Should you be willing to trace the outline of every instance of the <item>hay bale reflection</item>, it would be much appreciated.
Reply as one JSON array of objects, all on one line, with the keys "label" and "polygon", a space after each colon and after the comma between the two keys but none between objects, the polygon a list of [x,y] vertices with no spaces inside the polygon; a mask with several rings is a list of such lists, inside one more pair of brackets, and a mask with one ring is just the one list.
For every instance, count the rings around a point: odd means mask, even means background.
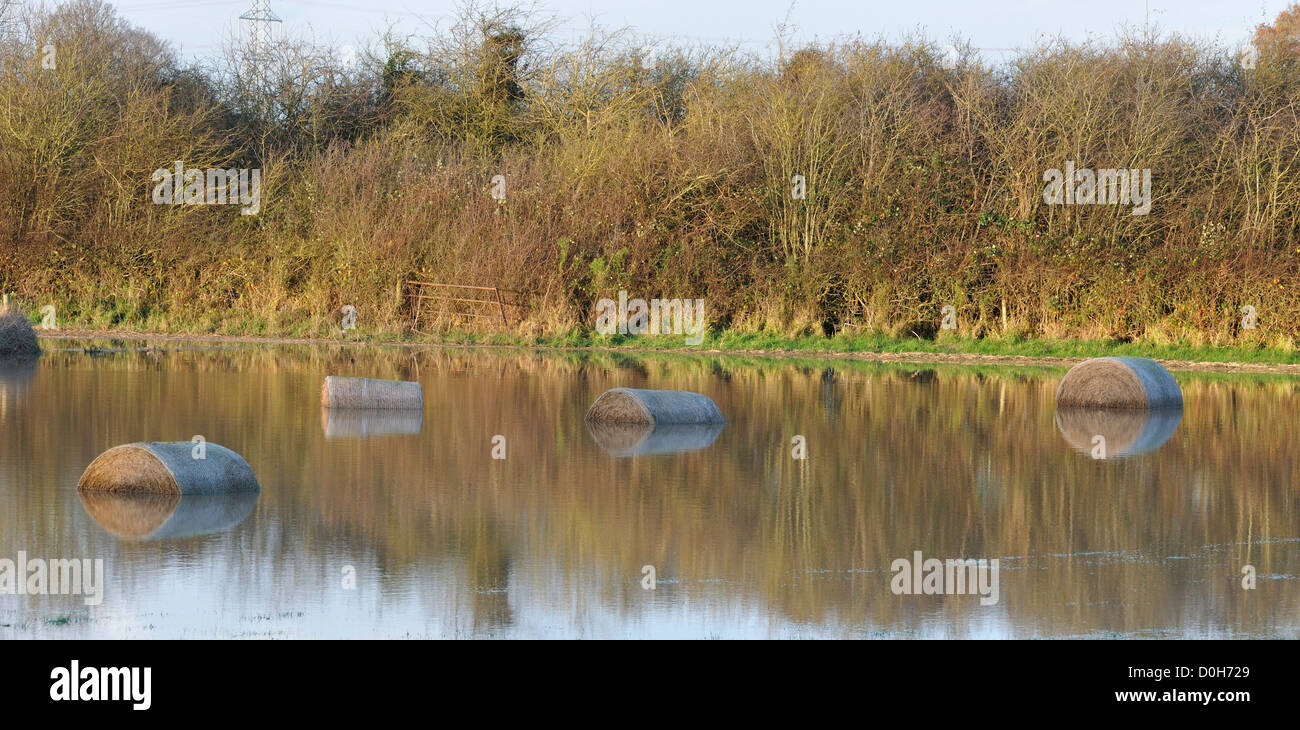
[{"label": "hay bale reflection", "polygon": [[422,429],[423,410],[413,409],[352,409],[322,408],[322,425],[326,439],[365,438],[387,435],[418,435]]},{"label": "hay bale reflection", "polygon": [[220,533],[235,527],[251,514],[260,496],[257,491],[218,495],[193,495],[80,491],[79,495],[86,512],[101,526],[118,538],[136,541],[151,541]]},{"label": "hay bale reflection", "polygon": [[[1116,458],[1136,455],[1156,450],[1170,439],[1181,423],[1182,409],[1128,410],[1066,407],[1057,409],[1055,419],[1057,428],[1065,439],[1075,450],[1102,458]],[[1104,452],[1096,452],[1095,436],[1102,436],[1105,440]]]},{"label": "hay bale reflection", "polygon": [[647,424],[603,423],[587,421],[587,430],[600,448],[609,454],[619,457],[686,452],[707,448],[712,445],[725,426],[724,424],[670,424],[655,426]]}]

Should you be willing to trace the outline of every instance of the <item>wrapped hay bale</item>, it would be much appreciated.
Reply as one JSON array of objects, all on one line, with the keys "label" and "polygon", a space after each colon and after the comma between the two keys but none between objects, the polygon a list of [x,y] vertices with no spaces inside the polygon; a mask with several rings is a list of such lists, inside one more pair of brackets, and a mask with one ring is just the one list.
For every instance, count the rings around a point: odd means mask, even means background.
[{"label": "wrapped hay bale", "polygon": [[184,495],[172,493],[126,493],[99,491],[80,491],[79,495],[84,508],[95,521],[114,536],[124,540],[149,541],[190,537],[224,532],[240,524],[252,513],[261,495],[257,492],[241,492],[228,494]]},{"label": "wrapped hay bale", "polygon": [[1057,407],[1114,408],[1137,409],[1182,408],[1181,390],[1173,377],[1163,366],[1147,358],[1115,357],[1088,359],[1070,369],[1061,381],[1056,392]]},{"label": "wrapped hay bale", "polygon": [[326,440],[345,438],[365,438],[384,435],[418,435],[422,429],[423,409],[386,410],[382,409],[356,409],[322,408],[322,424]]},{"label": "wrapped hay bale", "polygon": [[5,308],[0,314],[0,361],[13,360],[29,360],[38,357],[41,353],[36,334],[27,318],[17,308]]},{"label": "wrapped hay bale", "polygon": [[321,405],[328,408],[384,409],[390,410],[423,408],[421,384],[414,382],[380,380],[376,379],[327,376],[322,386],[321,395]]},{"label": "wrapped hay bale", "polygon": [[78,490],[124,493],[144,493],[190,495],[225,494],[240,492],[258,492],[260,488],[251,468],[238,453],[214,443],[204,443],[204,458],[194,458],[192,442],[141,442],[114,447],[99,455],[86,469],[77,485]]},{"label": "wrapped hay bale", "polygon": [[585,419],[589,423],[612,424],[640,424],[657,425],[680,424],[724,424],[725,420],[715,403],[705,395],[683,391],[616,388],[607,391],[596,400],[586,414]]},{"label": "wrapped hay bale", "polygon": [[641,423],[613,423],[588,421],[586,425],[589,433],[600,448],[613,456],[620,457],[686,452],[706,448],[712,445],[724,428],[724,424],[718,423],[694,424],[670,424],[652,425]]},{"label": "wrapped hay bale", "polygon": [[[1055,419],[1058,429],[1067,442],[1078,452],[1093,454],[1102,453],[1098,458],[1112,458],[1132,456],[1152,451],[1166,443],[1176,431],[1181,422],[1182,410],[1169,408],[1144,410],[1066,407],[1057,409]],[[1098,436],[1103,438],[1104,448],[1098,453]]]}]

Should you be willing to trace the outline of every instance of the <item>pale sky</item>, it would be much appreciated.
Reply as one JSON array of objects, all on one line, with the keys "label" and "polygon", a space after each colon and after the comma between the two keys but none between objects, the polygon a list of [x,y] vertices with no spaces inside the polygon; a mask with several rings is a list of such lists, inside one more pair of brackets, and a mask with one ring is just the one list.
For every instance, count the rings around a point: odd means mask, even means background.
[{"label": "pale sky", "polygon": [[[1142,28],[1149,10],[1151,23],[1166,31],[1218,40],[1226,46],[1242,44],[1255,24],[1274,18],[1291,0],[1063,0],[796,0],[761,0],[536,0],[535,6],[563,20],[564,34],[578,34],[593,22],[609,29],[627,27],[645,38],[691,43],[727,44],[762,53],[768,48],[777,27],[788,15],[799,40],[829,40],[839,36],[860,34],[869,39],[897,40],[917,29],[945,44],[954,34],[987,51],[985,59],[995,62],[1002,49],[1031,45],[1044,36],[1081,40],[1089,37],[1112,38],[1122,27]],[[460,4],[454,0],[269,0],[271,10],[283,20],[282,29],[291,36],[312,38],[338,47],[363,45],[391,23],[400,34],[428,35],[433,24],[446,23]],[[236,19],[252,5],[252,0],[117,0],[113,3],[126,18],[175,44],[186,57],[211,55],[229,33],[237,32]]]}]

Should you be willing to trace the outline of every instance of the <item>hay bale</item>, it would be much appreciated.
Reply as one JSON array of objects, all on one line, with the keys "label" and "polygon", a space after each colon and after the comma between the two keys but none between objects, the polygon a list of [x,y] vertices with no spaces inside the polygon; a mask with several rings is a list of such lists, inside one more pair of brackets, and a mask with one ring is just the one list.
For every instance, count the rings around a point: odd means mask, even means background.
[{"label": "hay bale", "polygon": [[705,395],[683,391],[614,388],[607,391],[596,400],[586,414],[585,420],[592,423],[665,425],[672,424],[725,424],[725,419],[714,402]]},{"label": "hay bale", "polygon": [[124,493],[142,493],[196,495],[261,491],[249,464],[236,452],[214,443],[205,443],[205,459],[192,458],[192,442],[148,442],[117,446],[102,453],[87,467],[77,485],[78,490]]},{"label": "hay bale", "polygon": [[95,521],[113,535],[124,540],[149,541],[189,537],[219,533],[237,526],[252,513],[261,495],[257,492],[243,492],[227,494],[190,495],[150,493],[124,493],[82,490],[79,494],[84,509]]},{"label": "hay bale", "polygon": [[1105,459],[1125,457],[1153,451],[1168,441],[1176,431],[1181,421],[1182,409],[1166,408],[1145,410],[1065,407],[1056,409],[1055,421],[1059,431],[1072,448],[1086,454],[1092,454],[1095,446],[1094,437],[1099,435],[1105,438]]},{"label": "hay bale", "polygon": [[365,438],[384,435],[418,435],[422,429],[423,409],[393,410],[322,408],[322,424],[326,440],[345,438]]},{"label": "hay bale", "polygon": [[391,409],[423,409],[422,390],[420,384],[415,382],[383,380],[334,376],[327,376],[322,386],[321,395],[321,406],[331,408]]},{"label": "hay bale", "polygon": [[1143,358],[1123,358],[1107,357],[1086,360],[1070,369],[1060,383],[1055,395],[1058,407],[1120,408],[1135,409],[1182,408],[1181,390],[1172,375],[1163,367],[1154,361]]},{"label": "hay bale", "polygon": [[41,353],[36,334],[27,318],[17,309],[10,308],[0,313],[0,360],[28,360],[38,357]]},{"label": "hay bale", "polygon": [[622,457],[687,452],[710,447],[724,428],[724,424],[719,423],[697,424],[667,424],[653,425],[641,423],[612,423],[588,421],[586,425],[589,433],[600,448],[613,456]]}]

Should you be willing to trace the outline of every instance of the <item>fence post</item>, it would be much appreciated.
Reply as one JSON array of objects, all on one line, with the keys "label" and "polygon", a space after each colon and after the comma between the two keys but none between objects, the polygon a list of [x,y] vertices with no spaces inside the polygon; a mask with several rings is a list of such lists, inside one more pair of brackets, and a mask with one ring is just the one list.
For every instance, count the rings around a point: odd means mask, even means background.
[{"label": "fence post", "polygon": [[502,319],[504,325],[508,327],[508,321],[501,296],[499,287],[494,287],[494,290]]}]

